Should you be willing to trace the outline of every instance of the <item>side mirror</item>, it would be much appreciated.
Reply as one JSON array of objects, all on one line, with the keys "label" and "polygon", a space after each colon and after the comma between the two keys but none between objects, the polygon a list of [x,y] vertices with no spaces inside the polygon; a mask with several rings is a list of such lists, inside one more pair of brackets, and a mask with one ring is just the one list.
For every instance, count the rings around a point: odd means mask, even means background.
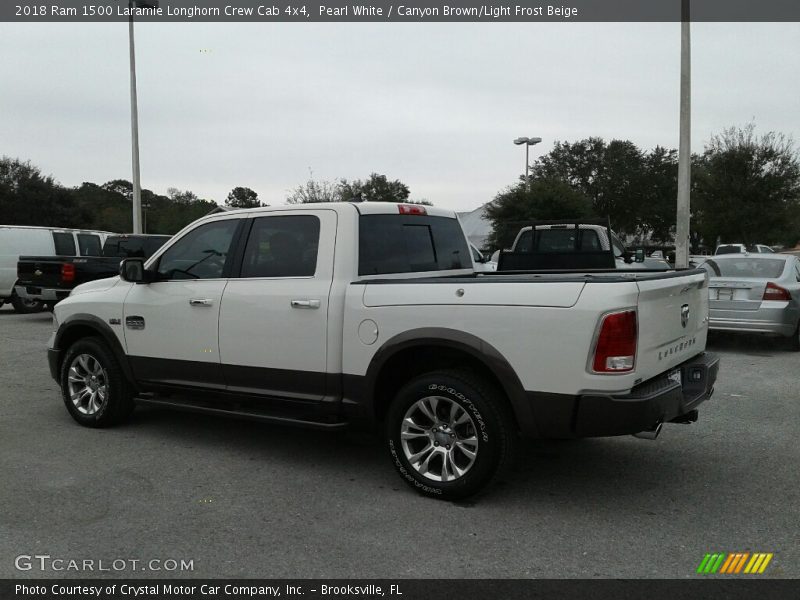
[{"label": "side mirror", "polygon": [[635,262],[640,263],[644,262],[645,258],[645,253],[644,249],[640,248],[635,250],[634,258]]},{"label": "side mirror", "polygon": [[121,261],[120,266],[120,276],[122,280],[133,283],[146,283],[144,264],[144,260],[140,258],[129,258]]}]

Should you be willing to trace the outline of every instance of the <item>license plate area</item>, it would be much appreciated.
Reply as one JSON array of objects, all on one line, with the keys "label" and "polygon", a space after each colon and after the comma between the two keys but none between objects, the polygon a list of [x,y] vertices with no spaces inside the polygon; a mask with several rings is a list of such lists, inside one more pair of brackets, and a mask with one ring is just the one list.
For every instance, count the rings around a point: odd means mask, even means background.
[{"label": "license plate area", "polygon": [[735,295],[734,290],[730,288],[716,288],[716,300],[733,300]]}]

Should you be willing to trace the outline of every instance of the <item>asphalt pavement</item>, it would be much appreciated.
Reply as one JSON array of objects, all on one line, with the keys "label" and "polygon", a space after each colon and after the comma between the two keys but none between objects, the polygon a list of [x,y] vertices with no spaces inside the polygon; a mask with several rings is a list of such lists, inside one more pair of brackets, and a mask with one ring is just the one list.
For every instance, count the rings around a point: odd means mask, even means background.
[{"label": "asphalt pavement", "polygon": [[[47,369],[45,346],[52,326],[49,313],[22,316],[0,308],[0,577],[282,577],[363,578],[696,577],[695,571],[706,552],[769,552],[775,555],[763,577],[800,577],[800,384],[800,354],[787,351],[772,339],[748,336],[714,336],[708,348],[723,356],[714,398],[702,406],[698,423],[666,426],[654,442],[631,437],[527,443],[511,478],[468,502],[452,503],[423,498],[405,486],[393,470],[382,445],[363,435],[335,434],[141,408],[127,425],[105,430],[81,428],[70,419]],[[70,562],[51,564],[54,559],[94,562],[94,568],[126,560],[124,569],[100,572],[67,570]],[[172,561],[191,561],[191,570],[171,571]],[[16,558],[48,554],[51,559]]]}]

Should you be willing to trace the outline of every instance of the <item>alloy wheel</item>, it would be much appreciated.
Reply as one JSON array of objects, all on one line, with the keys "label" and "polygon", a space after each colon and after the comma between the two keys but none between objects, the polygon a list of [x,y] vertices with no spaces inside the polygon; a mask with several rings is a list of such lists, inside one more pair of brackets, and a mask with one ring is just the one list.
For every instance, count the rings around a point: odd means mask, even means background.
[{"label": "alloy wheel", "polygon": [[462,406],[449,398],[438,396],[429,396],[416,401],[406,412],[401,427],[401,444],[406,458],[411,466],[421,475],[428,479],[439,482],[450,482],[458,479],[468,472],[475,462],[479,448],[474,420]]}]

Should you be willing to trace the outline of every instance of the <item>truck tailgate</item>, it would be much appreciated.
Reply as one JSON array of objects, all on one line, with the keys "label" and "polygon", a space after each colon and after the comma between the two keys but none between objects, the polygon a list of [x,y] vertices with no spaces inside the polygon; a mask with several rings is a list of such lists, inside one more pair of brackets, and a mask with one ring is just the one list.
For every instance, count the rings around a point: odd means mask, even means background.
[{"label": "truck tailgate", "polygon": [[[22,256],[17,263],[17,273],[18,285],[49,288],[59,287],[61,281],[61,269],[62,261],[55,257]],[[64,257],[64,262],[71,259],[69,257]]]},{"label": "truck tailgate", "polygon": [[672,274],[668,277],[638,281],[639,292],[638,311],[639,343],[636,368],[636,373],[643,381],[667,371],[704,350],[708,328],[708,308],[707,275],[693,270],[685,275]]}]

